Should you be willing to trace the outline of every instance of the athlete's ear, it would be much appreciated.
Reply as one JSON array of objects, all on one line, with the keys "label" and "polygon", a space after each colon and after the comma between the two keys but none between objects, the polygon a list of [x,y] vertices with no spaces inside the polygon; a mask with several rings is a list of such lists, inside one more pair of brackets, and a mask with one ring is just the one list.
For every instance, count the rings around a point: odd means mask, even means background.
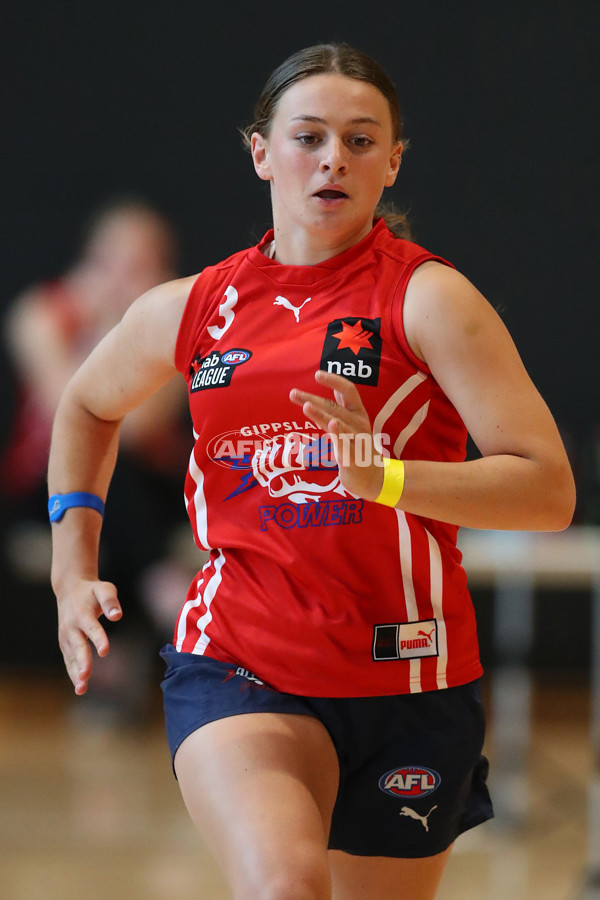
[{"label": "athlete's ear", "polygon": [[258,132],[254,132],[251,136],[251,152],[256,173],[263,180],[271,180],[271,174],[269,162],[268,146],[268,142],[266,138]]},{"label": "athlete's ear", "polygon": [[402,152],[402,143],[400,142],[393,146],[392,154],[390,155],[389,166],[385,181],[385,186],[388,187],[392,186],[396,180],[401,162]]}]

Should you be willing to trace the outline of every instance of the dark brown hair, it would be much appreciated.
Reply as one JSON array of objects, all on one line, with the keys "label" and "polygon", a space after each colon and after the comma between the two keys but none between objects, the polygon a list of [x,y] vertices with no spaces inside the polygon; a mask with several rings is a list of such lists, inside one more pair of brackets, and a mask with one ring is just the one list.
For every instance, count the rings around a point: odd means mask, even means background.
[{"label": "dark brown hair", "polygon": [[[252,133],[257,132],[267,138],[280,97],[292,86],[302,79],[315,75],[332,73],[355,79],[373,85],[387,100],[391,117],[394,140],[402,143],[403,147],[408,146],[403,136],[403,121],[396,89],[384,69],[367,54],[345,43],[324,43],[305,48],[295,53],[282,62],[270,75],[254,108],[254,121],[241,130],[245,144],[249,149]],[[383,217],[391,231],[398,237],[410,239],[410,229],[406,215],[395,210],[390,203],[378,205],[374,215]]]}]

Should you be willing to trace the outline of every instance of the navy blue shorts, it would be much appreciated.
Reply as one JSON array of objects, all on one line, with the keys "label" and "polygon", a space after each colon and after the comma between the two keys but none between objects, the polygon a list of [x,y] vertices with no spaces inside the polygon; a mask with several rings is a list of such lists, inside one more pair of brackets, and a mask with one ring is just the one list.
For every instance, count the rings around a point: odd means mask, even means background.
[{"label": "navy blue shorts", "polygon": [[163,687],[167,736],[173,759],[184,738],[206,723],[229,716],[253,712],[272,712],[308,715],[318,718],[330,733],[340,764],[340,782],[330,830],[329,847],[358,855],[409,858],[426,857],[442,852],[463,832],[493,817],[492,805],[486,785],[488,763],[482,752],[486,724],[479,681],[438,691],[406,695],[359,698],[308,698],[277,692],[241,666],[224,663],[205,656],[178,652],[169,644],[160,652],[167,666]]}]

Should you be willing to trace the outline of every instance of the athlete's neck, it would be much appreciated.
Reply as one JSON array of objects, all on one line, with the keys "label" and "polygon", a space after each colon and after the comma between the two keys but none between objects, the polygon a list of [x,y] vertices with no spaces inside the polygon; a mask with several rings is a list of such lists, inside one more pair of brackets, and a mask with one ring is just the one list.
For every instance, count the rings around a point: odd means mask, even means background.
[{"label": "athlete's neck", "polygon": [[304,229],[299,229],[292,235],[288,229],[279,231],[276,225],[274,231],[274,241],[264,250],[266,255],[284,265],[317,265],[349,249],[357,244],[371,231],[372,223],[369,223],[358,231],[350,233],[346,232],[342,234],[319,231],[315,234],[309,233]]}]

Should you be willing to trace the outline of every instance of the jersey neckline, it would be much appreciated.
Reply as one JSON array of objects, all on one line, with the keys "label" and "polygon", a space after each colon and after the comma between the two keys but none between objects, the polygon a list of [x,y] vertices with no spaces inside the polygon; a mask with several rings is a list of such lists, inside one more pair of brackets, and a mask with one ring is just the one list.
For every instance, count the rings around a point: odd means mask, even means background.
[{"label": "jersey neckline", "polygon": [[390,234],[384,219],[376,219],[372,229],[362,240],[348,249],[320,263],[313,265],[291,265],[283,264],[265,254],[264,250],[274,239],[274,233],[273,229],[268,230],[259,243],[250,249],[248,255],[248,261],[256,268],[261,270],[274,281],[280,284],[290,284],[303,285],[314,284],[354,262],[356,258],[372,249],[382,235]]}]

